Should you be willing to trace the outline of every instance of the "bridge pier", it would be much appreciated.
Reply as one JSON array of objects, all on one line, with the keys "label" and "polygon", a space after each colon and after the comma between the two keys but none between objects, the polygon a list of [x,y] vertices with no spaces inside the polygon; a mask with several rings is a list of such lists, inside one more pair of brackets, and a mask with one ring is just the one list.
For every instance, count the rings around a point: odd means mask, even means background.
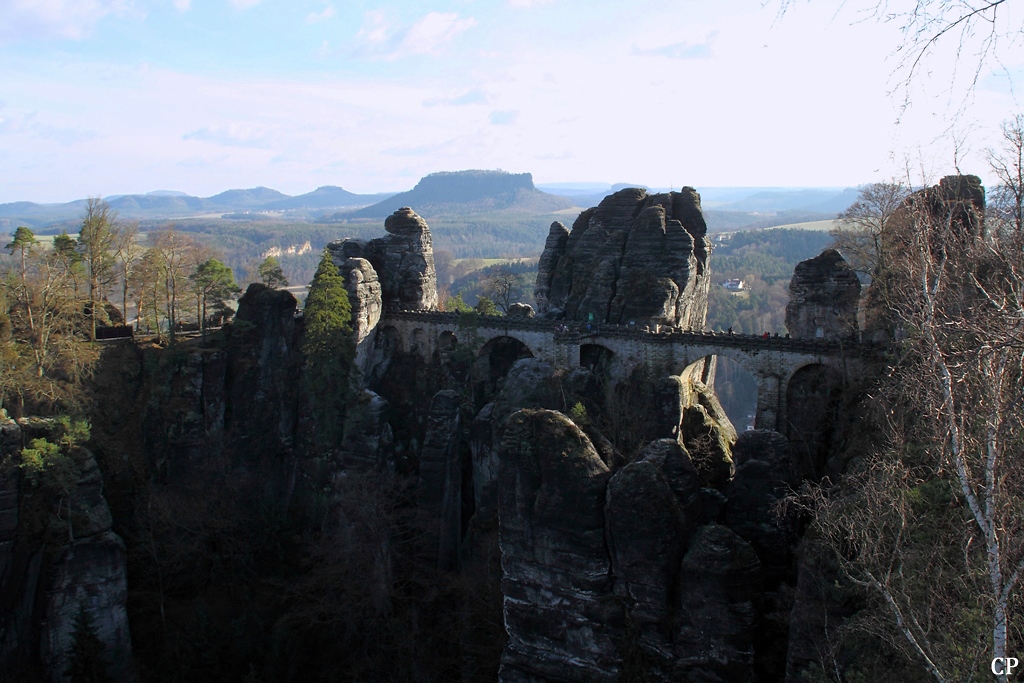
[{"label": "bridge pier", "polygon": [[779,431],[780,425],[782,397],[784,388],[780,378],[772,375],[756,376],[758,392],[757,406],[755,420],[755,428]]}]

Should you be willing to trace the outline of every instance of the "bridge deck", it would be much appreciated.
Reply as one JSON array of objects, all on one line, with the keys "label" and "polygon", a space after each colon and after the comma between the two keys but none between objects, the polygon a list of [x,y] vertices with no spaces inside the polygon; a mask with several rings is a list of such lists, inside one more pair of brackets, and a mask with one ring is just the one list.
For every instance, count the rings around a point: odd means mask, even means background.
[{"label": "bridge deck", "polygon": [[390,309],[384,312],[382,319],[397,319],[439,325],[453,328],[466,327],[549,332],[562,343],[584,342],[588,339],[609,338],[630,339],[652,344],[712,345],[729,348],[772,350],[829,355],[847,353],[871,355],[882,350],[876,345],[862,342],[816,339],[796,339],[785,337],[722,333],[684,330],[662,326],[659,330],[644,329],[639,326],[597,323],[588,324],[584,322],[470,314],[424,310]]}]

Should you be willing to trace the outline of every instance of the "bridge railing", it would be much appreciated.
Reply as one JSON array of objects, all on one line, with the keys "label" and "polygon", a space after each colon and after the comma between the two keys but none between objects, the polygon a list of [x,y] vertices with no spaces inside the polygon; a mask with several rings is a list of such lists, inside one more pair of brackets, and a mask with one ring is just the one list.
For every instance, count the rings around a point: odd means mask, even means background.
[{"label": "bridge railing", "polygon": [[849,340],[795,339],[787,337],[739,334],[708,331],[689,331],[663,326],[658,329],[650,329],[646,326],[583,322],[507,316],[493,316],[426,310],[386,308],[381,319],[405,320],[453,327],[471,325],[477,328],[550,332],[558,342],[571,343],[604,338],[635,339],[644,343],[665,344],[711,345],[720,347],[790,351],[795,352],[836,354],[844,351],[855,354],[874,354],[885,348],[869,343]]}]

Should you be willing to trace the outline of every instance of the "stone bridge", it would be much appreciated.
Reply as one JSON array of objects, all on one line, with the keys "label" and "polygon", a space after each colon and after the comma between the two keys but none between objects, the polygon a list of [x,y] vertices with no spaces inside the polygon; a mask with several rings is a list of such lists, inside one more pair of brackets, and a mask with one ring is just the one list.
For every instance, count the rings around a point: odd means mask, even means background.
[{"label": "stone bridge", "polygon": [[[633,326],[556,321],[536,318],[494,317],[430,311],[386,310],[372,338],[366,340],[378,350],[385,346],[431,358],[434,353],[450,350],[456,343],[469,344],[477,356],[487,355],[496,343],[511,339],[521,344],[530,355],[563,369],[601,364],[613,382],[629,377],[639,367],[656,376],[693,374],[708,385],[714,383],[714,364],[702,362],[721,355],[738,363],[756,379],[758,392],[755,428],[786,432],[786,404],[796,377],[807,375],[811,386],[821,385],[823,375],[843,385],[856,384],[878,359],[877,349],[870,345],[821,339],[797,339],[703,332],[688,332],[670,328],[642,329]],[[370,365],[377,354],[370,350],[362,355]]]}]

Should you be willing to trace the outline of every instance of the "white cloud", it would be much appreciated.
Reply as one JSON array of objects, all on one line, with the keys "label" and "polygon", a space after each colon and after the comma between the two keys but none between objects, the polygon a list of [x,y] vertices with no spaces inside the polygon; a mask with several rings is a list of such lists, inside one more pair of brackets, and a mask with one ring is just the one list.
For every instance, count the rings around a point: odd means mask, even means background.
[{"label": "white cloud", "polygon": [[517,121],[519,113],[517,110],[508,110],[506,111],[494,111],[490,114],[489,119],[490,123],[494,125],[511,125]]},{"label": "white cloud", "polygon": [[434,54],[460,34],[477,25],[475,18],[460,18],[458,13],[430,12],[408,27],[396,27],[388,22],[382,11],[374,11],[364,14],[364,23],[357,35],[357,41],[360,45],[357,54],[382,58],[389,61],[413,55]]},{"label": "white cloud", "polygon": [[108,15],[119,13],[129,13],[133,8],[132,0],[7,0],[0,3],[0,38],[17,39],[50,38],[78,39],[90,33],[96,23]]},{"label": "white cloud", "polygon": [[181,12],[188,11],[191,7],[191,0],[173,0],[173,4],[176,9]]},{"label": "white cloud", "polygon": [[324,39],[321,44],[313,52],[314,56],[318,59],[326,59],[332,52],[329,41]]},{"label": "white cloud", "polygon": [[237,10],[245,10],[253,7],[259,4],[262,0],[228,0],[230,5]]},{"label": "white cloud", "polygon": [[423,106],[427,107],[438,106],[461,106],[479,104],[486,104],[490,99],[487,93],[479,88],[473,88],[457,96],[441,97],[435,97],[424,100]]},{"label": "white cloud", "polygon": [[321,12],[312,12],[307,15],[306,20],[306,24],[312,24],[331,18],[335,15],[335,10],[332,4],[329,3]]},{"label": "white cloud", "polygon": [[27,136],[45,140],[51,140],[64,147],[69,147],[78,143],[94,140],[99,137],[96,131],[75,125],[64,125],[49,123],[42,119],[36,111],[29,113],[17,113],[12,117],[0,118],[0,135],[8,135]]},{"label": "white cloud", "polygon": [[431,12],[415,23],[408,31],[403,44],[410,54],[421,54],[432,53],[445,43],[450,41],[460,34],[476,25],[476,20],[471,17],[466,19],[460,19],[458,13],[447,13]]},{"label": "white cloud", "polygon": [[509,6],[515,8],[528,8],[539,5],[548,4],[554,1],[552,0],[508,0]]},{"label": "white cloud", "polygon": [[267,130],[261,127],[245,123],[233,122],[227,124],[203,127],[192,131],[182,136],[183,140],[194,140],[213,143],[218,145],[230,147],[245,147],[261,149],[270,148],[270,136]]},{"label": "white cloud", "polygon": [[696,43],[685,41],[654,48],[647,48],[633,47],[633,54],[639,56],[658,56],[681,60],[700,59],[707,59],[713,56],[712,47],[718,32],[714,31],[706,38],[704,42]]}]

